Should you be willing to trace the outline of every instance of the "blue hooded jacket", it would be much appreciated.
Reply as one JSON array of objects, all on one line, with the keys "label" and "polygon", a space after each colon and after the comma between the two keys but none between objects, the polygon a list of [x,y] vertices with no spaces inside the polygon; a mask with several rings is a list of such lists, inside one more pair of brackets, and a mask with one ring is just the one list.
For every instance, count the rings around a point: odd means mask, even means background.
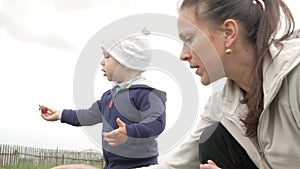
[{"label": "blue hooded jacket", "polygon": [[61,122],[70,124],[74,126],[87,126],[99,123],[103,123],[103,132],[109,132],[118,128],[116,121],[119,117],[126,125],[128,137],[127,143],[116,146],[110,146],[107,142],[102,139],[103,154],[105,161],[105,169],[126,169],[150,165],[157,164],[158,149],[156,140],[155,139],[158,135],[162,133],[165,128],[166,118],[166,109],[165,104],[167,99],[166,97],[166,93],[143,84],[136,84],[116,92],[114,89],[106,91],[102,96],[100,100],[96,101],[89,109],[82,109],[76,110],[64,109],[62,115]]}]

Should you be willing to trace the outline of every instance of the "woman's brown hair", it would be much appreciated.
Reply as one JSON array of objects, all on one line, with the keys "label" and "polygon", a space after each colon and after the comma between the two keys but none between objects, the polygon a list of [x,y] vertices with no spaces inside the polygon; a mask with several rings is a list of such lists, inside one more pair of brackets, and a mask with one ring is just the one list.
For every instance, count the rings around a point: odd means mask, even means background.
[{"label": "woman's brown hair", "polygon": [[[204,20],[209,22],[213,25],[220,25],[227,19],[235,19],[241,24],[244,29],[243,33],[249,42],[253,44],[255,48],[254,61],[251,77],[251,86],[249,91],[241,102],[247,104],[249,109],[246,118],[242,120],[247,129],[246,134],[249,137],[255,137],[257,133],[258,122],[263,109],[263,87],[262,89],[263,81],[263,61],[265,57],[269,55],[269,48],[272,42],[280,44],[280,41],[284,40],[290,36],[293,33],[295,24],[293,17],[289,9],[282,0],[263,0],[264,7],[260,5],[258,1],[248,0],[183,0],[180,7],[180,10],[190,7],[194,7],[196,10],[196,17],[200,20]],[[285,21],[285,28],[282,36],[277,39],[275,38],[278,31],[279,26],[283,26],[280,21]],[[282,11],[284,18],[281,20],[280,15]]]}]

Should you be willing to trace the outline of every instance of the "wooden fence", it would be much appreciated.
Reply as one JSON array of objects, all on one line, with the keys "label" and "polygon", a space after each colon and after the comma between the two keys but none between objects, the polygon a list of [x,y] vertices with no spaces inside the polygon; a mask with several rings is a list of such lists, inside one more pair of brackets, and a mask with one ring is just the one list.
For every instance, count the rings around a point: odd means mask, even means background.
[{"label": "wooden fence", "polygon": [[48,165],[52,165],[75,164],[102,164],[103,160],[102,159],[102,155],[100,152],[86,151],[75,151],[65,150],[53,149],[49,149],[30,147],[15,145],[10,145],[0,144],[0,166],[18,166],[22,161],[35,166]]}]

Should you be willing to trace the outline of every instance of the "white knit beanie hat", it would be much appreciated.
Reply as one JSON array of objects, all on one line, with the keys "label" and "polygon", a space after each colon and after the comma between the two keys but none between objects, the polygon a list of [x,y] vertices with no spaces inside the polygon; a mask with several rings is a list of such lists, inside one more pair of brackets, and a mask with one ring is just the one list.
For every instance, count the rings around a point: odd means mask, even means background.
[{"label": "white knit beanie hat", "polygon": [[138,34],[140,35],[131,36],[127,38],[120,40],[111,40],[107,41],[103,44],[103,48],[114,58],[121,64],[128,68],[135,70],[139,70],[143,71],[146,70],[149,65],[152,58],[152,53],[150,49],[150,47],[149,40],[147,36],[143,34]]}]

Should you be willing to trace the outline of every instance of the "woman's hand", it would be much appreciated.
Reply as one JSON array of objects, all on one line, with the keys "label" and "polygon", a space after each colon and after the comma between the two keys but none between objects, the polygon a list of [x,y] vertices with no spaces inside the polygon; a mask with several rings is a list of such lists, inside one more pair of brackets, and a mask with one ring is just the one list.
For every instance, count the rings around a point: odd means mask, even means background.
[{"label": "woman's hand", "polygon": [[200,164],[200,169],[222,169],[218,167],[212,160],[208,160],[207,163],[208,164]]}]

